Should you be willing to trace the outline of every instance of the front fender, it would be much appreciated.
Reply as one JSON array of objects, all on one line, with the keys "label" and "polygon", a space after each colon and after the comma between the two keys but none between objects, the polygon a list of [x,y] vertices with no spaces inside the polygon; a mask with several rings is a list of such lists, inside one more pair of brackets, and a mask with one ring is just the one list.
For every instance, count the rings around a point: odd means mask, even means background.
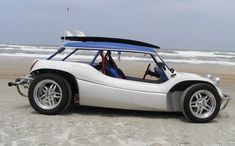
[{"label": "front fender", "polygon": [[175,81],[174,82],[175,84],[170,88],[169,92],[179,91],[183,91],[187,89],[189,87],[195,84],[200,83],[205,83],[210,85],[216,89],[218,93],[222,98],[223,94],[220,88],[217,86],[215,84],[211,79],[202,77],[198,75],[189,73],[177,73],[177,75],[171,79]]}]

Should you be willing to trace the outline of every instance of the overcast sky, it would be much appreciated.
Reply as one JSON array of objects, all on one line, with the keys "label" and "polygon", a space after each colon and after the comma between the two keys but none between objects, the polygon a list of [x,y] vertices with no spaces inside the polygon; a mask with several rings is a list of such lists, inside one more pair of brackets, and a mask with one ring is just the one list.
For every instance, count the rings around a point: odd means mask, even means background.
[{"label": "overcast sky", "polygon": [[0,3],[0,43],[17,44],[30,44],[43,45],[47,44],[56,45],[60,45],[60,37],[63,33],[65,29],[65,24],[66,6],[69,5],[70,9],[68,19],[68,25],[67,29],[72,30],[77,29],[82,31],[89,36],[103,36],[127,38],[150,42],[165,48],[177,49],[212,50],[228,50],[235,51],[235,0],[36,0],[1,0]]}]

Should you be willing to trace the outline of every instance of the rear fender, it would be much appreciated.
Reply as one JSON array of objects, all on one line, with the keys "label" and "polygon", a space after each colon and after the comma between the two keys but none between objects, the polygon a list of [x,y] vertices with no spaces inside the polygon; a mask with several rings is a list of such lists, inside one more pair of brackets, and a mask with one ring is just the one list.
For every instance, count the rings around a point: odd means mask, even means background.
[{"label": "rear fender", "polygon": [[32,71],[31,74],[33,78],[34,78],[39,75],[42,74],[47,73],[58,74],[65,78],[71,87],[73,95],[75,101],[78,101],[78,98],[80,97],[76,96],[80,94],[79,93],[78,83],[75,77],[71,74],[67,72],[61,70],[51,69],[39,69]]}]

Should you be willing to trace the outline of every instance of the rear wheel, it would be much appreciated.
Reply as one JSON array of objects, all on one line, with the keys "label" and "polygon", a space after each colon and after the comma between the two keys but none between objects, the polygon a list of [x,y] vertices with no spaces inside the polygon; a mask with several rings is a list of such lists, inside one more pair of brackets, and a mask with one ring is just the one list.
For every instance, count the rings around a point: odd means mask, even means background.
[{"label": "rear wheel", "polygon": [[215,89],[211,86],[207,84],[197,84],[188,88],[183,95],[181,102],[182,109],[185,116],[185,117],[194,122],[201,123],[208,122],[214,119],[217,115],[220,109],[221,100],[220,97]]},{"label": "rear wheel", "polygon": [[43,74],[38,76],[34,79],[30,85],[29,90],[29,101],[32,107],[38,112],[42,114],[52,115],[61,113],[61,112],[65,110],[71,102],[72,94],[71,88],[67,81],[61,76],[57,74]]}]

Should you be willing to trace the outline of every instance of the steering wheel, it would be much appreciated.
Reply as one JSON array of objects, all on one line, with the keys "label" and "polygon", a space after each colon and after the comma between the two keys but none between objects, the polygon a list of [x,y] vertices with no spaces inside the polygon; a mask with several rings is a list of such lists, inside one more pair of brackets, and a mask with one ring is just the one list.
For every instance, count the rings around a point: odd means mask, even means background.
[{"label": "steering wheel", "polygon": [[145,78],[149,70],[150,65],[152,64],[150,63],[149,63],[147,68],[143,77],[143,80],[145,80]]}]

